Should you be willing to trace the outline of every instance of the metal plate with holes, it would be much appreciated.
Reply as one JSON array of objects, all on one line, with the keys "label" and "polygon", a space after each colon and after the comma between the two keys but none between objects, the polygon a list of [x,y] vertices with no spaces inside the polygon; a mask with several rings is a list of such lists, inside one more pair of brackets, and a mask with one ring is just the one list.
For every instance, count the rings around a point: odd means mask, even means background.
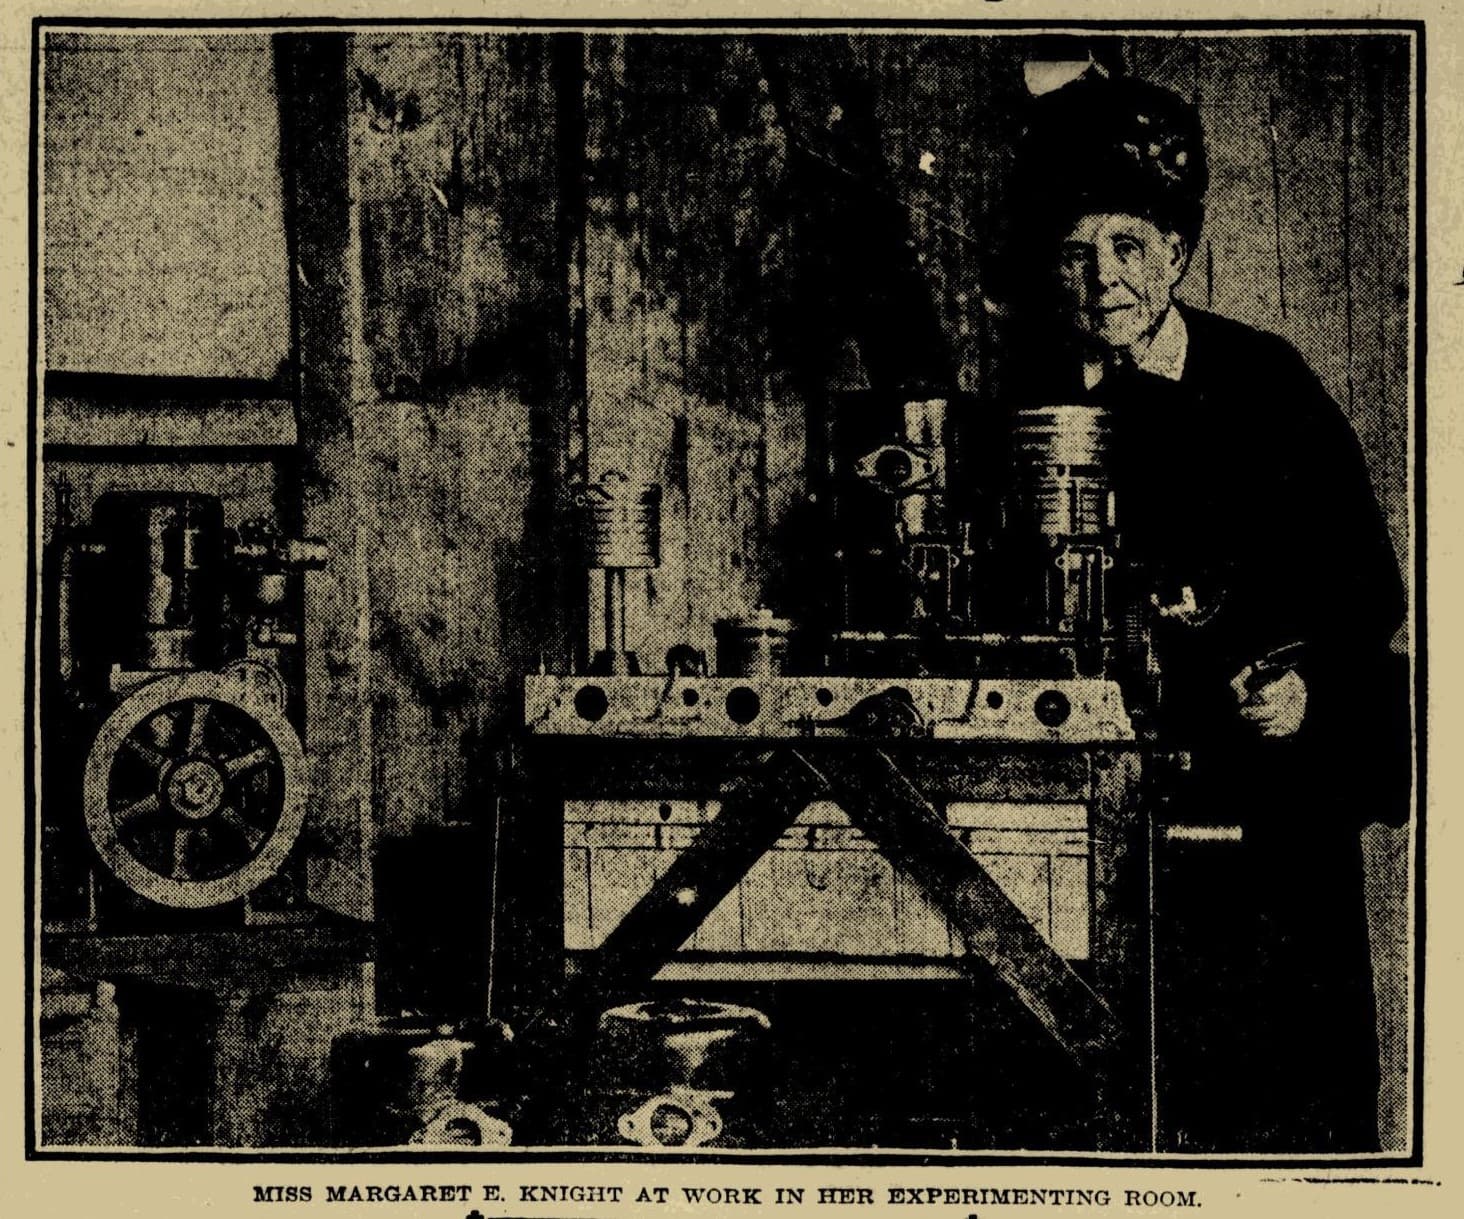
[{"label": "metal plate with holes", "polygon": [[1116,682],[1098,679],[987,679],[828,677],[613,677],[532,675],[525,678],[525,724],[535,734],[660,739],[690,737],[764,739],[879,735],[849,724],[849,712],[864,699],[896,689],[905,691],[919,723],[915,734],[939,740],[1084,744],[1133,741],[1135,734]]},{"label": "metal plate with holes", "polygon": [[305,763],[300,741],[272,695],[247,670],[228,673],[198,672],[159,678],[128,696],[103,723],[87,758],[82,794],[88,834],[105,865],[127,886],[152,901],[177,908],[203,908],[241,898],[279,870],[299,834],[305,813]]}]

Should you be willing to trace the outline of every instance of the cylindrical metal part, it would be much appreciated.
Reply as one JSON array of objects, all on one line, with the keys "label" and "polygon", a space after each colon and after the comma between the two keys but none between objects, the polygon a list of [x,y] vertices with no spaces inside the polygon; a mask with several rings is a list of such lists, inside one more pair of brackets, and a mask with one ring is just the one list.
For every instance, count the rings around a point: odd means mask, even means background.
[{"label": "cylindrical metal part", "polygon": [[604,1011],[591,1052],[589,1070],[589,1135],[596,1142],[628,1141],[650,1146],[742,1145],[750,1141],[760,1123],[761,1081],[766,1077],[769,1019],[754,1008],[687,998],[636,1003]]},{"label": "cylindrical metal part", "polygon": [[628,569],[652,568],[659,565],[661,488],[657,484],[634,482],[618,471],[608,471],[596,482],[585,485],[577,495],[587,562],[589,567]]},{"label": "cylindrical metal part", "polygon": [[944,526],[943,497],[937,495],[917,492],[903,497],[898,502],[898,517],[903,540],[910,541],[921,539],[933,533],[939,532]]},{"label": "cylindrical metal part", "polygon": [[285,573],[277,571],[273,572],[262,572],[255,578],[253,588],[254,598],[258,605],[266,609],[272,609],[285,603],[288,593],[288,585]]},{"label": "cylindrical metal part", "polygon": [[466,1044],[438,1030],[401,1021],[382,1021],[374,1025],[347,1030],[333,1040],[330,1057],[330,1092],[333,1130],[337,1144],[349,1146],[401,1145],[436,1115],[458,1101],[458,1085]]},{"label": "cylindrical metal part", "polygon": [[716,668],[719,676],[757,677],[782,675],[786,672],[789,640],[793,628],[790,620],[776,617],[766,607],[759,607],[753,614],[746,617],[717,620],[714,626],[716,645]]},{"label": "cylindrical metal part", "polygon": [[319,570],[327,565],[329,558],[329,547],[323,540],[311,538],[286,539],[284,550],[284,563],[293,568]]},{"label": "cylindrical metal part", "polygon": [[1051,538],[1097,536],[1115,527],[1109,463],[1111,420],[1107,411],[1093,406],[1059,405],[1017,410],[1012,433],[1014,510],[1021,524]]},{"label": "cylindrical metal part", "polygon": [[911,444],[929,447],[944,445],[947,404],[946,399],[929,399],[905,402],[903,406],[903,418],[904,438]]},{"label": "cylindrical metal part", "polygon": [[613,1008],[600,1015],[598,1049],[606,1051],[599,1065],[606,1077],[653,1091],[675,1083],[698,1088],[729,1089],[743,1082],[749,1055],[763,1048],[763,1035],[771,1025],[766,1015],[753,1008],[689,998],[677,998],[664,1001],[646,1001]]},{"label": "cylindrical metal part", "polygon": [[112,637],[110,662],[135,670],[174,670],[212,668],[220,659],[225,549],[223,507],[216,497],[201,494],[112,492],[99,498],[93,510],[94,526],[104,541],[103,551],[110,578],[108,632]]},{"label": "cylindrical metal part", "polygon": [[1084,668],[1101,656],[1095,641],[1112,626],[1107,579],[1117,542],[1111,461],[1112,420],[1108,411],[1096,406],[1059,404],[1021,409],[1013,415],[1010,442],[1012,473],[1006,508],[1010,569],[1021,610],[1018,626],[1072,637],[1091,645],[1079,665]]}]

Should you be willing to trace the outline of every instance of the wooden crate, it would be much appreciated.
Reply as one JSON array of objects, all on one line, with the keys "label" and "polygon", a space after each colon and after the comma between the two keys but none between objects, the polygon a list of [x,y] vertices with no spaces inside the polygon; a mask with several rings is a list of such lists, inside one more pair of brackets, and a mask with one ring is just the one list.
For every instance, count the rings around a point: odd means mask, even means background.
[{"label": "wooden crate", "polygon": [[[686,942],[681,950],[736,958],[808,953],[819,957],[952,959],[965,950],[947,921],[910,879],[894,868],[832,802],[811,803]],[[1087,959],[1090,948],[1090,856],[1087,809],[1080,803],[952,802],[944,808],[951,831],[983,865],[1022,912],[1060,953],[1070,959]],[[564,804],[565,947],[571,951],[595,949],[708,821],[718,815],[717,801],[571,800]]]}]

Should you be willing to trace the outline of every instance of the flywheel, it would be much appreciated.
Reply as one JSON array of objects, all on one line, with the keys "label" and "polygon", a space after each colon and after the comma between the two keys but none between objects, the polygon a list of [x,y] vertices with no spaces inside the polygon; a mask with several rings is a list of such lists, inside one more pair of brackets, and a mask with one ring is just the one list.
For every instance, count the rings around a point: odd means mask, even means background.
[{"label": "flywheel", "polygon": [[103,862],[126,886],[147,899],[170,907],[198,909],[242,898],[279,870],[299,834],[305,813],[305,761],[300,741],[276,700],[236,673],[197,672],[158,678],[126,697],[102,724],[86,761],[82,802],[89,835]]}]

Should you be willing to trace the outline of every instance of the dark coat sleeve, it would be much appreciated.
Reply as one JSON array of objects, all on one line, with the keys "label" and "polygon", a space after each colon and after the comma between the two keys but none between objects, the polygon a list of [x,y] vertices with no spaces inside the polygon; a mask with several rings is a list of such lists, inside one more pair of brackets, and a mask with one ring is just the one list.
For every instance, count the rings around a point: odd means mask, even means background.
[{"label": "dark coat sleeve", "polygon": [[1258,448],[1246,476],[1237,482],[1253,548],[1238,594],[1237,612],[1255,638],[1258,652],[1293,641],[1305,644],[1305,658],[1299,668],[1308,686],[1308,713],[1295,745],[1311,775],[1316,798],[1344,820],[1400,822],[1407,818],[1411,755],[1407,660],[1389,648],[1405,616],[1406,599],[1395,552],[1354,430],[1300,355],[1282,339],[1269,336],[1257,369],[1266,390],[1253,399],[1251,409],[1260,412],[1253,430]]},{"label": "dark coat sleeve", "polygon": [[1396,559],[1355,432],[1312,372],[1292,346],[1277,338],[1274,356],[1274,391],[1270,413],[1275,422],[1262,441],[1273,448],[1257,462],[1268,476],[1252,490],[1252,510],[1259,513],[1258,528],[1271,543],[1264,556],[1283,601],[1277,608],[1280,627],[1320,650],[1353,655],[1386,647],[1404,619],[1405,599]]}]

